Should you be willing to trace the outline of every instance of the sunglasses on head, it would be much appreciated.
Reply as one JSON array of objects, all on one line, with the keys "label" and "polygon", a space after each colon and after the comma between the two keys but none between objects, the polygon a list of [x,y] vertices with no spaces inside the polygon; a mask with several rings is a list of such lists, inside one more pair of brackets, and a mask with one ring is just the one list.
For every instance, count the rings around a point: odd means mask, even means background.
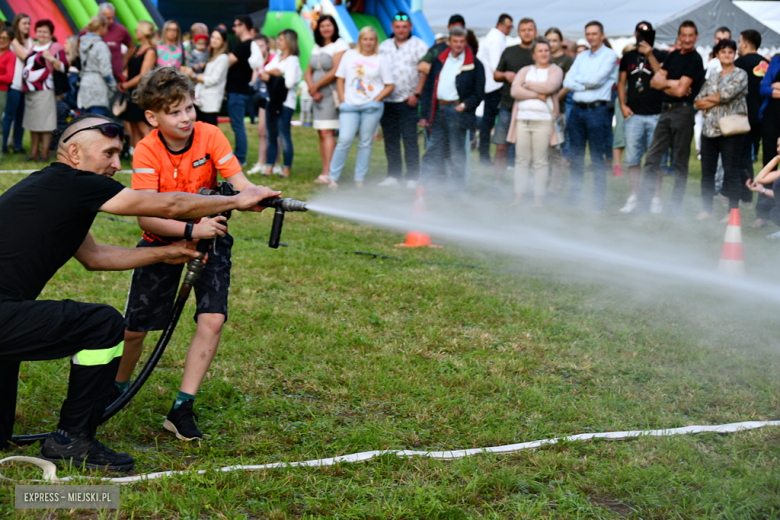
[{"label": "sunglasses on head", "polygon": [[125,133],[123,127],[115,123],[105,123],[87,127],[78,130],[66,138],[62,143],[67,143],[72,137],[81,132],[89,130],[98,130],[105,136],[112,139],[118,137],[120,141],[124,141]]},{"label": "sunglasses on head", "polygon": [[398,14],[394,16],[394,20],[403,21],[409,21],[409,16],[405,14]]}]

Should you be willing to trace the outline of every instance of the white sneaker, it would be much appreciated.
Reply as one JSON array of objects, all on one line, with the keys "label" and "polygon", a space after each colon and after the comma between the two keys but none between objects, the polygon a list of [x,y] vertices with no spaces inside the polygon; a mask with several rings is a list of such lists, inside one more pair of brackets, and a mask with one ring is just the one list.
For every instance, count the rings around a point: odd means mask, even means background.
[{"label": "white sneaker", "polygon": [[651,202],[651,207],[650,211],[654,214],[658,214],[662,213],[662,209],[663,207],[661,199],[657,197],[654,197]]},{"label": "white sneaker", "polygon": [[394,177],[387,177],[386,179],[378,184],[378,186],[383,187],[394,187],[399,185],[398,180]]},{"label": "white sneaker", "polygon": [[252,175],[259,174],[264,170],[265,166],[266,165],[258,163],[250,169],[247,173],[247,174]]},{"label": "white sneaker", "polygon": [[768,239],[776,240],[780,240],[780,231],[778,232],[776,232],[767,236]]},{"label": "white sneaker", "polygon": [[281,166],[277,164],[273,166],[272,173],[274,174],[281,175],[283,174],[283,170]]},{"label": "white sneaker", "polygon": [[416,189],[418,182],[414,180],[408,180],[406,183],[406,188],[412,190]]},{"label": "white sneaker", "polygon": [[619,210],[620,212],[625,214],[630,213],[636,208],[637,204],[637,196],[635,195],[630,195],[627,202],[625,206]]}]

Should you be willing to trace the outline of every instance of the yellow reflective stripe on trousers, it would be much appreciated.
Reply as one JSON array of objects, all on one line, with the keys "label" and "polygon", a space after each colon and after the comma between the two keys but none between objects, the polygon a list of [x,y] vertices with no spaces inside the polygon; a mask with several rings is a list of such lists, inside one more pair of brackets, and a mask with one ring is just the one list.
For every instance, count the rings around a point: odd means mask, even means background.
[{"label": "yellow reflective stripe on trousers", "polygon": [[122,356],[123,352],[124,342],[121,342],[117,345],[108,349],[90,350],[84,350],[80,351],[72,357],[72,364],[86,366],[96,366],[108,364],[117,357]]}]

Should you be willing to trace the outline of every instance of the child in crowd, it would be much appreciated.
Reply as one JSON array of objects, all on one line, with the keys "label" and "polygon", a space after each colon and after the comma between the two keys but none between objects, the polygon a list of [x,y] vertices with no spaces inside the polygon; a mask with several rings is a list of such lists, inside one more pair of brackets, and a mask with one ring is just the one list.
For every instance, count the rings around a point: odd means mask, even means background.
[{"label": "child in crowd", "polygon": [[209,40],[209,36],[204,34],[197,34],[192,37],[192,40],[194,48],[186,56],[187,66],[193,70],[196,74],[203,73],[210,57],[207,47]]},{"label": "child in crowd", "polygon": [[[178,191],[196,194],[201,187],[216,188],[217,171],[239,191],[253,186],[244,175],[227,139],[218,126],[196,121],[192,85],[188,77],[169,66],[149,72],[141,81],[137,90],[137,101],[154,130],[137,144],[134,155],[132,189],[161,192]],[[224,216],[187,222],[140,216],[138,222],[144,233],[137,247],[158,247],[178,241],[219,237],[218,245],[209,255],[205,268],[195,284],[197,328],[187,353],[182,384],[163,426],[182,440],[202,439],[203,435],[195,424],[193,407],[195,396],[217,350],[223,325],[228,318],[228,294],[230,283],[232,237],[228,233]],[[125,391],[143,348],[143,340],[149,331],[162,330],[169,321],[183,266],[159,263],[134,270],[125,313],[125,349],[116,380],[117,393]]]},{"label": "child in crowd", "polygon": [[303,127],[312,127],[313,109],[313,99],[309,92],[305,79],[299,83],[299,85],[297,93],[300,99],[300,114],[299,119]]}]

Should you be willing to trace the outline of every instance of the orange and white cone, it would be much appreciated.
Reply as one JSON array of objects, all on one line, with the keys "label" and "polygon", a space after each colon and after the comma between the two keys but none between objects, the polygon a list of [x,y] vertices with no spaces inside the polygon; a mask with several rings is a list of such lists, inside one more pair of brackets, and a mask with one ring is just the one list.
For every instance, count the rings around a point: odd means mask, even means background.
[{"label": "orange and white cone", "polygon": [[719,267],[719,272],[736,276],[744,276],[745,270],[743,256],[740,217],[739,210],[735,208],[731,210],[729,221],[726,232]]},{"label": "orange and white cone", "polygon": [[[398,247],[420,247],[441,248],[444,246],[433,245],[429,235],[423,232],[415,231],[408,231],[405,243],[395,244]],[[424,188],[422,184],[418,184],[414,206],[414,211],[417,216],[424,213],[426,209],[424,199]]]}]

